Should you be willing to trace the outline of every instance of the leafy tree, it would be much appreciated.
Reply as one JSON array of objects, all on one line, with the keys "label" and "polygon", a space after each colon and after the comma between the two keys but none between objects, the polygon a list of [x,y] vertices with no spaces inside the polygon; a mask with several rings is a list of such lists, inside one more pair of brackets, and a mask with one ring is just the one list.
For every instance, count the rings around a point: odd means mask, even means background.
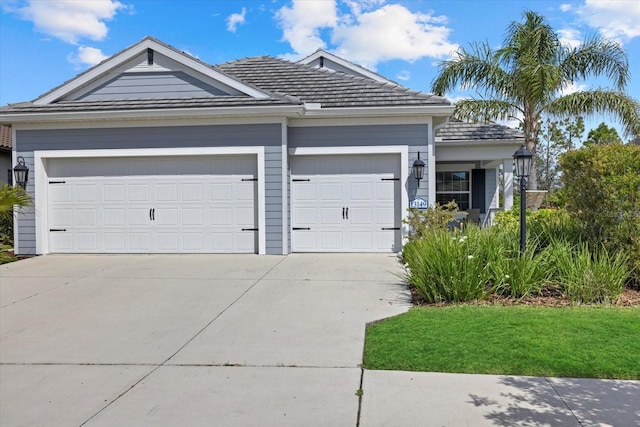
[{"label": "leafy tree", "polygon": [[621,144],[622,140],[619,136],[615,128],[607,126],[603,121],[597,128],[589,131],[585,145],[602,144]]},{"label": "leafy tree", "polygon": [[547,118],[542,129],[538,144],[538,152],[536,158],[536,164],[539,189],[552,190],[558,186],[560,171],[558,163],[558,159],[561,154],[573,148],[580,140],[584,132],[584,122],[583,117],[579,116],[575,118],[567,118],[553,121]]},{"label": "leafy tree", "polygon": [[[629,135],[640,135],[640,103],[625,93],[629,74],[628,55],[618,43],[596,36],[589,37],[576,49],[562,44],[544,16],[531,11],[524,11],[524,22],[514,22],[509,25],[504,41],[504,46],[494,51],[487,43],[471,45],[470,52],[461,47],[456,54],[456,58],[441,63],[439,73],[432,83],[432,92],[441,95],[459,86],[463,88],[475,88],[480,94],[480,99],[470,99],[461,101],[456,104],[454,115],[457,119],[480,121],[501,120],[520,118],[525,136],[526,147],[535,155],[543,116],[558,117],[611,113],[619,118]],[[563,95],[563,91],[580,81],[597,76],[607,77],[613,84],[615,89],[596,89]],[[529,180],[529,188],[537,189],[537,173],[534,169]]]},{"label": "leafy tree", "polygon": [[567,209],[570,215],[581,222],[584,227],[584,239],[589,242],[604,246],[611,251],[624,250],[630,257],[631,266],[635,272],[637,285],[640,285],[640,145],[605,144],[586,147],[566,153],[560,158],[560,164],[564,172],[562,179],[567,199]]}]

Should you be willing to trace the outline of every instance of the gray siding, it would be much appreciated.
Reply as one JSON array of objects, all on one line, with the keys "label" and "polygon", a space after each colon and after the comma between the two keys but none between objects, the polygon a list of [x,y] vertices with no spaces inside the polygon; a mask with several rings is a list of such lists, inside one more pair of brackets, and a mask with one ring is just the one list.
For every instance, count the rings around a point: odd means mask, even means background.
[{"label": "gray siding", "polygon": [[36,254],[35,210],[41,208],[35,204],[34,189],[35,177],[33,152],[25,152],[17,151],[16,156],[22,156],[25,160],[25,164],[29,169],[29,176],[26,190],[31,195],[33,202],[32,206],[19,208],[17,210],[17,227],[19,231],[18,241],[14,242],[16,246],[15,250],[17,254],[26,255],[32,255]]},{"label": "gray siding", "polygon": [[89,101],[120,100],[127,99],[172,98],[191,98],[217,96],[227,96],[228,94],[221,90],[205,83],[183,72],[140,72],[122,74],[96,88],[88,93],[76,99],[78,100]]},{"label": "gray siding", "polygon": [[349,126],[311,127],[301,127],[289,128],[288,135],[288,141],[290,147],[352,146],[400,145],[419,146],[426,146],[428,138],[428,126],[425,124],[419,125],[383,125]]},{"label": "gray siding", "polygon": [[[119,149],[138,148],[212,147],[231,146],[265,146],[266,252],[270,254],[282,254],[282,189],[281,178],[282,162],[280,158],[281,152],[281,124],[261,124],[254,125],[184,126],[132,128],[75,129],[65,130],[33,130],[17,131],[16,145],[19,155],[23,156],[31,172],[27,189],[33,197],[35,179],[33,163],[33,152],[39,150]],[[27,211],[20,214],[18,246],[17,250],[19,254],[35,254],[35,216],[32,208]]]},{"label": "gray siding", "polygon": [[33,130],[17,131],[17,138],[16,147],[21,151],[50,150],[109,149],[144,148],[206,147],[229,146],[251,146],[274,145],[280,146],[280,124],[261,124],[259,125],[234,125],[178,126],[131,128],[66,129],[62,130]]},{"label": "gray siding", "polygon": [[282,223],[283,219],[282,212],[282,154],[281,145],[265,147],[265,193],[266,239],[266,254],[282,254],[283,237],[282,232]]}]

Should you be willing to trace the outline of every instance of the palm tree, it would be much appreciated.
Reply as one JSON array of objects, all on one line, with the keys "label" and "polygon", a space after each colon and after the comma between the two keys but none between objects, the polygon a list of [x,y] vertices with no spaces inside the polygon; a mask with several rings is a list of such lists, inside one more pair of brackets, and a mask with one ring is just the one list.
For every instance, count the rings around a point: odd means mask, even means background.
[{"label": "palm tree", "polygon": [[[13,219],[13,206],[29,206],[31,203],[31,198],[27,192],[20,187],[13,187],[9,185],[0,186],[0,242],[6,237],[10,242]],[[4,237],[5,233],[9,235]]]},{"label": "palm tree", "polygon": [[[573,48],[563,45],[544,17],[532,11],[525,11],[523,16],[525,23],[514,22],[508,27],[503,47],[494,51],[486,44],[472,44],[470,52],[461,47],[456,53],[456,57],[440,64],[439,74],[432,83],[432,91],[440,96],[459,85],[463,88],[475,88],[483,95],[481,99],[469,99],[457,102],[453,117],[463,120],[483,121],[519,119],[524,133],[526,146],[535,156],[543,115],[558,118],[599,113],[615,115],[621,122],[629,136],[640,135],[640,103],[624,93],[629,78],[628,55],[618,43],[596,36],[588,37],[580,47]],[[612,81],[614,89],[597,88],[592,90],[563,94],[579,81],[602,75]],[[534,168],[529,180],[529,188],[537,189],[537,175]]]}]

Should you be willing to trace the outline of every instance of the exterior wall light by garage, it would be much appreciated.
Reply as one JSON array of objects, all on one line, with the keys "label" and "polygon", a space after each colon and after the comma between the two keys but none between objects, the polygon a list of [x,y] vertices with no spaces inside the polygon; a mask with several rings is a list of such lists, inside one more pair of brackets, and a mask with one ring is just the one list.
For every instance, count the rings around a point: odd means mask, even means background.
[{"label": "exterior wall light by garage", "polygon": [[17,159],[17,164],[13,170],[16,184],[17,184],[24,189],[26,189],[26,185],[28,181],[29,169],[25,164],[25,160],[21,155]]},{"label": "exterior wall light by garage", "polygon": [[417,159],[415,159],[412,166],[413,170],[413,175],[415,179],[416,179],[418,183],[419,188],[420,180],[422,180],[424,176],[424,172],[425,164],[420,158],[420,154],[418,151]]},{"label": "exterior wall light by garage", "polygon": [[530,172],[533,155],[524,145],[513,154],[515,165],[515,175],[520,181],[520,250],[521,254],[524,254],[526,250],[526,195],[527,183]]}]

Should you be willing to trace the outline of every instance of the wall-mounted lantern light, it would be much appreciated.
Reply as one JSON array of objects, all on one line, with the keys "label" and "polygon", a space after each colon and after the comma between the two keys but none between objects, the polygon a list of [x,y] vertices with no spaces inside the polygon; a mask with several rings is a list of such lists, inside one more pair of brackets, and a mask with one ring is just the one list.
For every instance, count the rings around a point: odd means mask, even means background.
[{"label": "wall-mounted lantern light", "polygon": [[25,160],[21,155],[17,159],[17,164],[13,170],[15,179],[15,183],[24,189],[26,189],[26,185],[28,181],[29,169],[25,164]]},{"label": "wall-mounted lantern light", "polygon": [[415,159],[412,166],[413,168],[413,175],[415,179],[416,179],[418,183],[418,188],[419,186],[420,180],[422,180],[424,175],[424,170],[425,164],[420,158],[420,154],[418,151],[418,154],[417,159]]},{"label": "wall-mounted lantern light", "polygon": [[529,176],[533,155],[524,145],[513,154],[515,165],[515,175],[520,181],[520,250],[521,254],[524,254],[526,250],[526,197],[527,181]]}]

